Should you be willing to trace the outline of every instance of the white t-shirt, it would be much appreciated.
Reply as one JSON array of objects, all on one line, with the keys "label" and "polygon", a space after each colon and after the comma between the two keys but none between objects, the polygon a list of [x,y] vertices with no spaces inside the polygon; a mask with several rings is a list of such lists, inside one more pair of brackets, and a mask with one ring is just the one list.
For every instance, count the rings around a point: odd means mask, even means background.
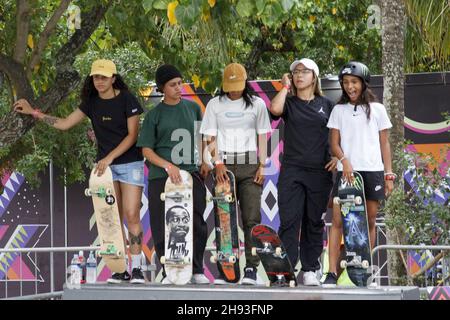
[{"label": "white t-shirt", "polygon": [[[338,129],[340,132],[340,144],[345,156],[350,162],[355,171],[384,171],[384,164],[383,164],[379,138],[379,131],[391,128],[392,126],[384,106],[379,103],[370,103],[370,107],[371,111],[369,120],[363,107],[358,105],[355,113],[355,106],[349,103],[347,105],[339,104],[334,107],[327,125],[329,128]],[[337,167],[338,171],[342,171],[344,166],[339,162]]]},{"label": "white t-shirt", "polygon": [[257,150],[257,134],[263,134],[271,132],[271,127],[268,112],[264,101],[258,97],[254,97],[253,105],[246,108],[245,102],[243,98],[232,100],[225,95],[221,97],[217,96],[208,102],[199,133],[210,136],[217,136],[217,140],[219,152],[232,152],[239,153]]}]

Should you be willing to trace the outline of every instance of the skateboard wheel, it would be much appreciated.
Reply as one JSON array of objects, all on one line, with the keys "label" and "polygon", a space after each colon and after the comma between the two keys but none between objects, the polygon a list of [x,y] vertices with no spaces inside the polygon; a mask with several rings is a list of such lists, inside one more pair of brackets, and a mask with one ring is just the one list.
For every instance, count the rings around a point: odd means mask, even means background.
[{"label": "skateboard wheel", "polygon": [[103,256],[101,254],[100,251],[97,251],[96,254],[97,257],[100,258]]},{"label": "skateboard wheel", "polygon": [[271,282],[270,281],[266,281],[265,284],[266,287],[271,287]]},{"label": "skateboard wheel", "polygon": [[160,200],[164,202],[165,200],[165,193],[161,193],[160,198]]},{"label": "skateboard wheel", "polygon": [[367,260],[363,260],[362,263],[362,267],[365,269],[369,268],[369,262]]},{"label": "skateboard wheel", "polygon": [[251,252],[252,256],[256,256],[257,255],[257,251],[256,247],[252,247]]},{"label": "skateboard wheel", "polygon": [[362,204],[362,198],[360,196],[356,196],[358,197],[355,197],[355,204],[359,205]]},{"label": "skateboard wheel", "polygon": [[86,188],[85,191],[85,196],[90,197],[92,196],[92,193],[90,189],[88,188]]},{"label": "skateboard wheel", "polygon": [[184,197],[187,201],[188,200],[191,198],[191,194],[188,192],[187,191],[184,195]]},{"label": "skateboard wheel", "polygon": [[347,261],[345,260],[341,260],[340,265],[341,268],[344,269],[347,267]]},{"label": "skateboard wheel", "polygon": [[275,250],[275,255],[277,256],[281,256],[282,251],[281,247],[277,247]]},{"label": "skateboard wheel", "polygon": [[119,258],[121,258],[123,255],[121,251],[117,251],[116,256]]},{"label": "skateboard wheel", "polygon": [[105,194],[106,192],[107,197],[108,196],[113,194],[113,192],[111,188],[107,188]]},{"label": "skateboard wheel", "polygon": [[333,202],[335,205],[339,205],[340,203],[340,198],[339,197],[335,197],[333,198]]},{"label": "skateboard wheel", "polygon": [[217,257],[214,255],[213,254],[210,258],[210,262],[214,264],[215,263],[217,262]]},{"label": "skateboard wheel", "polygon": [[289,283],[289,287],[293,288],[294,287],[296,286],[294,279],[293,281],[292,279]]},{"label": "skateboard wheel", "polygon": [[211,195],[207,195],[206,197],[206,201],[209,202],[210,202],[214,199],[213,198]]},{"label": "skateboard wheel", "polygon": [[233,199],[231,195],[226,195],[225,197],[225,201],[229,203],[231,203]]},{"label": "skateboard wheel", "polygon": [[190,258],[188,257],[184,257],[183,262],[186,264],[190,263]]},{"label": "skateboard wheel", "polygon": [[164,265],[165,263],[165,256],[162,256],[160,259],[160,263]]},{"label": "skateboard wheel", "polygon": [[236,263],[236,257],[234,256],[230,256],[228,260],[229,263],[234,263],[232,264]]}]

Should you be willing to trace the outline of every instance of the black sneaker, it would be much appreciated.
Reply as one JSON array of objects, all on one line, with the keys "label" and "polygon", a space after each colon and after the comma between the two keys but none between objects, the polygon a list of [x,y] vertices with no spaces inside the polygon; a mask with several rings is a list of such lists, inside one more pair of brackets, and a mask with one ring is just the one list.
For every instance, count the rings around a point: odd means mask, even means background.
[{"label": "black sneaker", "polygon": [[133,284],[143,284],[145,283],[145,279],[142,271],[141,268],[134,268],[132,271],[131,279],[130,283]]},{"label": "black sneaker", "polygon": [[243,278],[241,282],[241,284],[246,285],[256,285],[256,281],[257,273],[256,268],[250,267],[246,267],[244,271],[245,273]]},{"label": "black sneaker", "polygon": [[330,272],[326,274],[326,277],[323,283],[322,282],[322,287],[327,288],[332,288],[336,287],[337,283],[337,275],[334,273]]},{"label": "black sneaker", "polygon": [[123,282],[127,282],[130,280],[130,276],[128,272],[126,271],[122,273],[113,273],[113,275],[106,281],[109,283],[115,284],[119,284]]}]

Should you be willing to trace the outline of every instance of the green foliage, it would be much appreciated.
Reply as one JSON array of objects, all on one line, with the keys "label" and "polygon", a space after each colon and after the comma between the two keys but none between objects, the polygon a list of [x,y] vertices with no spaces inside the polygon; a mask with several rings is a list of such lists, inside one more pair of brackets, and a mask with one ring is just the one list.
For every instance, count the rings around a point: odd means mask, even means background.
[{"label": "green foliage", "polygon": [[[408,172],[412,177],[411,182],[412,188],[405,188],[403,179],[399,179],[399,184],[386,202],[384,211],[389,213],[385,223],[391,228],[395,228],[404,231],[406,237],[405,241],[409,244],[448,244],[450,239],[449,235],[450,227],[450,204],[448,200],[444,205],[435,201],[436,194],[447,195],[450,193],[450,175],[449,164],[446,159],[439,165],[431,154],[425,154],[408,151],[405,147],[405,151],[399,150],[394,158],[399,163],[395,164],[400,167],[407,168]],[[441,151],[445,154],[450,151],[448,147]]]}]

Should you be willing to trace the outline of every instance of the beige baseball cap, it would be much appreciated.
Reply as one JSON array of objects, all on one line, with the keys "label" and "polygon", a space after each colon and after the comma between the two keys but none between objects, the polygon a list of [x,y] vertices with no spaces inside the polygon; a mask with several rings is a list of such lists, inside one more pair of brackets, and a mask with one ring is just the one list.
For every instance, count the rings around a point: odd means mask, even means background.
[{"label": "beige baseball cap", "polygon": [[91,69],[90,76],[97,75],[101,75],[107,77],[111,77],[115,74],[117,74],[117,71],[116,66],[113,61],[109,60],[101,59],[94,61],[91,67]]},{"label": "beige baseball cap", "polygon": [[224,92],[239,91],[244,90],[247,77],[246,69],[241,64],[235,63],[231,63],[225,67],[223,74],[223,82],[222,84]]}]

